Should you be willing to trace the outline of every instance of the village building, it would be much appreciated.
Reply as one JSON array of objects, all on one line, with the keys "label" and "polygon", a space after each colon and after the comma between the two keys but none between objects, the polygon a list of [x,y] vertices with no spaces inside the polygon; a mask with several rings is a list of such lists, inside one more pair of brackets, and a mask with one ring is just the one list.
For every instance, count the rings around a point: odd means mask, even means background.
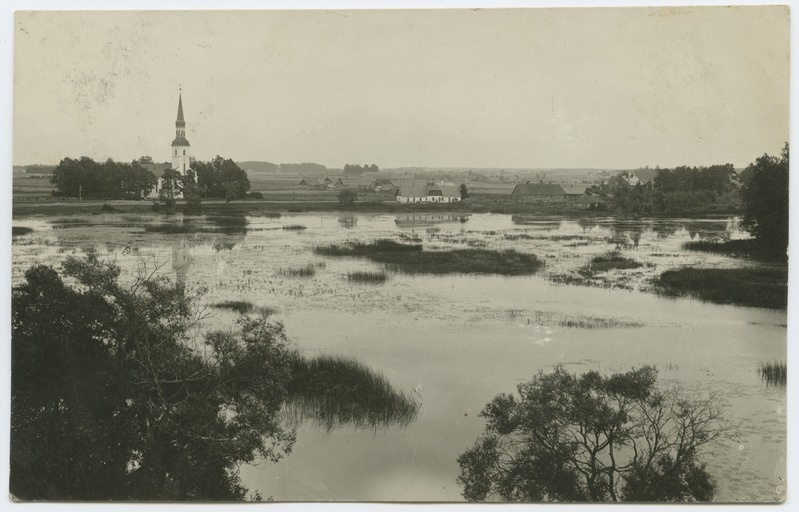
[{"label": "village building", "polygon": [[[146,168],[155,174],[158,179],[157,183],[148,196],[150,198],[157,198],[162,190],[164,185],[164,181],[162,177],[163,172],[169,169],[178,171],[181,175],[185,175],[191,169],[190,142],[185,138],[186,124],[184,118],[182,103],[182,92],[180,92],[177,116],[175,124],[176,130],[176,135],[171,144],[171,164],[141,164]],[[178,198],[182,195],[177,191],[174,196]]]},{"label": "village building", "polygon": [[369,189],[373,191],[393,190],[396,188],[390,179],[386,178],[377,178],[369,185]]},{"label": "village building", "polygon": [[461,200],[459,188],[455,185],[431,182],[425,183],[414,183],[400,186],[396,191],[395,195],[397,202],[404,203],[421,203],[425,202],[430,203],[449,203],[456,202]]},{"label": "village building", "polygon": [[[333,181],[328,177],[314,179],[312,178],[303,178],[297,187],[309,190],[327,190],[333,188]],[[343,182],[341,186],[343,189]],[[340,182],[340,178],[337,180]]]},{"label": "village building", "polygon": [[520,203],[551,204],[558,204],[566,202],[566,192],[560,184],[546,183],[541,182],[537,183],[526,182],[515,186],[510,196],[513,201]]}]

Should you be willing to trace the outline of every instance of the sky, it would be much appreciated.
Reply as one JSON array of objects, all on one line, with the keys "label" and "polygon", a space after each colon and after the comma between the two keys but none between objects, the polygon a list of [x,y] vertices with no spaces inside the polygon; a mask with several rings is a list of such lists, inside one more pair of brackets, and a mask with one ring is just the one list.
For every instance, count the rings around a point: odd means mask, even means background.
[{"label": "sky", "polygon": [[17,11],[14,21],[13,164],[55,164],[66,156],[125,161],[148,154],[158,161],[168,161],[180,87],[192,154],[203,161],[219,155],[239,161],[316,162],[338,168],[347,163],[375,163],[382,168],[409,166],[497,168],[622,168],[729,163],[742,168],[763,153],[777,154],[789,137],[789,14],[786,6],[573,9],[483,9],[348,11]]}]

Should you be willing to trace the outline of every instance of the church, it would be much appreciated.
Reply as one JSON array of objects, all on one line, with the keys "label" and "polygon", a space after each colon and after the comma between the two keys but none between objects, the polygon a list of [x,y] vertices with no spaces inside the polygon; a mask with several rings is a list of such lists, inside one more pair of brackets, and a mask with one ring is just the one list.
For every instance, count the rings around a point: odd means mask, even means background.
[{"label": "church", "polygon": [[[144,166],[156,175],[158,182],[147,197],[151,199],[157,199],[164,185],[161,175],[168,169],[176,170],[184,176],[191,167],[190,144],[185,135],[185,131],[186,124],[184,118],[182,102],[182,91],[180,91],[178,105],[177,118],[175,123],[176,133],[175,137],[171,144],[171,166],[168,164],[145,164]],[[181,194],[177,192],[174,197],[180,198]]]}]

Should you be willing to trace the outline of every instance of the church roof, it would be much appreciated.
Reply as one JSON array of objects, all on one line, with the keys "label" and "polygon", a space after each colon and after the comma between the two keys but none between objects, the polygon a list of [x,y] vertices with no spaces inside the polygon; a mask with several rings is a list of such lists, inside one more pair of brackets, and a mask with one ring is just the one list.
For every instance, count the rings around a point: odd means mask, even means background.
[{"label": "church roof", "polygon": [[176,137],[172,142],[171,146],[174,147],[189,147],[190,145],[188,141],[185,137]]},{"label": "church roof", "polygon": [[185,124],[183,113],[182,102],[182,94],[180,94],[179,97],[179,101],[177,117],[176,124]]}]

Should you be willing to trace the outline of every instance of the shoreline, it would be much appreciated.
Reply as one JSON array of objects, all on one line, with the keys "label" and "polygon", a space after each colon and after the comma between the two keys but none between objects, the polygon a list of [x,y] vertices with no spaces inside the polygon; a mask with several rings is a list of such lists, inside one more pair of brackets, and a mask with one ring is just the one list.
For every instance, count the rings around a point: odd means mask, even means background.
[{"label": "shoreline", "polygon": [[[562,216],[569,218],[596,217],[613,217],[625,219],[660,218],[670,218],[682,216],[717,216],[743,215],[743,209],[729,208],[704,208],[641,216],[626,215],[612,210],[594,210],[503,202],[490,204],[469,201],[461,203],[438,204],[432,203],[407,204],[378,202],[366,202],[344,205],[336,201],[269,201],[254,199],[250,200],[238,200],[227,203],[223,200],[211,200],[202,202],[202,214],[256,214],[261,211],[288,213],[320,212],[343,213],[451,213],[456,214],[489,213],[516,215]],[[103,213],[166,213],[153,208],[153,202],[130,200],[82,200],[84,201],[22,202],[12,203],[12,218],[42,215],[96,214]],[[181,202],[177,206],[175,213],[182,213],[186,205]],[[112,209],[101,210],[104,205],[110,205]]]}]

